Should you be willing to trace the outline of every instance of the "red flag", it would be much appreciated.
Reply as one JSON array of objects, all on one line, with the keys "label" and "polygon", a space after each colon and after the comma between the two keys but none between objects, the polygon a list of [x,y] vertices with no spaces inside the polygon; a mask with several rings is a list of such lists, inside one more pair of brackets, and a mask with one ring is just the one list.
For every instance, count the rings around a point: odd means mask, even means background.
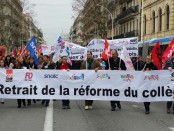
[{"label": "red flag", "polygon": [[42,49],[41,45],[37,47],[37,52],[39,56],[42,52]]},{"label": "red flag", "polygon": [[13,56],[16,57],[17,55],[16,47],[13,51]]},{"label": "red flag", "polygon": [[105,43],[104,50],[101,55],[101,57],[105,60],[107,60],[110,55],[110,50],[108,42],[106,38],[107,37],[104,38],[105,42],[104,45]]},{"label": "red flag", "polygon": [[22,43],[18,49],[17,55],[21,55],[22,51]]},{"label": "red flag", "polygon": [[1,48],[1,52],[2,50],[1,54],[4,58],[5,56],[5,48]]},{"label": "red flag", "polygon": [[169,59],[174,51],[174,39],[173,39],[170,44],[169,44],[162,57],[164,63]]},{"label": "red flag", "polygon": [[158,70],[162,70],[162,59],[160,45],[159,40],[154,47],[151,54],[152,56],[153,61],[156,66],[157,66]]},{"label": "red flag", "polygon": [[29,54],[29,53],[26,47],[24,51],[24,56],[28,56]]}]

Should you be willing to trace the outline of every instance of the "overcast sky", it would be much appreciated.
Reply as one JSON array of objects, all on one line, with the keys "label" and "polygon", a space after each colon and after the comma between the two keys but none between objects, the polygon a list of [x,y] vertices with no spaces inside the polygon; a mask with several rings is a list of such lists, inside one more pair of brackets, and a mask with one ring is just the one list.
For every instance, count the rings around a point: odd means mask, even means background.
[{"label": "overcast sky", "polygon": [[73,14],[72,9],[72,0],[30,0],[32,4],[36,4],[36,6],[34,7],[36,14],[36,20],[39,26],[43,31],[45,40],[47,41],[47,44],[54,44],[57,39],[59,34],[63,31],[63,33],[69,33],[71,27],[73,23],[72,14]]}]

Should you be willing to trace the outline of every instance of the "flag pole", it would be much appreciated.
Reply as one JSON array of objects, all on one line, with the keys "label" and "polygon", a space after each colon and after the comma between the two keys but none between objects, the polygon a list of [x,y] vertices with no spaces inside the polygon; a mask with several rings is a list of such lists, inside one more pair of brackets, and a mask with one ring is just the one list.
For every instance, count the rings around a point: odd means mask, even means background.
[{"label": "flag pole", "polygon": [[[120,57],[119,66],[119,70],[121,66],[121,56],[122,52],[121,52],[120,56],[119,59]],[[122,50],[123,52],[123,49]],[[117,51],[117,53],[118,53],[118,52]]]},{"label": "flag pole", "polygon": [[109,71],[111,69],[110,64],[109,58],[107,54],[108,59]]},{"label": "flag pole", "polygon": [[18,58],[22,55],[23,55],[25,48],[26,50],[26,45],[25,47],[22,51],[20,55],[19,54]]}]

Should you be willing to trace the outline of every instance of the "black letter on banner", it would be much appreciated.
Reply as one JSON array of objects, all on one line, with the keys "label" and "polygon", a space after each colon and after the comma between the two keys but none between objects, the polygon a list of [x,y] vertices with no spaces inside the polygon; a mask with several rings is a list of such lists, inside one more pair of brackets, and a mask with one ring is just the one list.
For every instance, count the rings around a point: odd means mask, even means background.
[{"label": "black letter on banner", "polygon": [[142,94],[144,98],[145,96],[145,98],[149,97],[148,93],[147,95],[145,94],[150,92],[148,90],[144,90]]},{"label": "black letter on banner", "polygon": [[120,91],[118,89],[114,89],[114,90],[113,92],[114,96],[119,96],[120,95]]},{"label": "black letter on banner", "polygon": [[6,87],[5,90],[5,94],[10,94],[11,92],[11,88],[10,87]]},{"label": "black letter on banner", "polygon": [[126,97],[131,97],[131,91],[129,86],[128,89],[125,90],[124,93]]},{"label": "black letter on banner", "polygon": [[44,95],[48,95],[48,85],[46,85],[46,87],[42,89],[42,94]]},{"label": "black letter on banner", "polygon": [[172,91],[168,85],[169,90],[168,88],[166,91],[166,96],[171,97],[172,95]]},{"label": "black letter on banner", "polygon": [[112,89],[103,89],[103,96],[112,96]]},{"label": "black letter on banner", "polygon": [[4,94],[3,89],[4,87],[1,83],[0,88],[1,95],[2,94]]},{"label": "black letter on banner", "polygon": [[55,93],[55,89],[54,88],[50,88],[49,90],[49,94],[52,95],[56,94]]},{"label": "black letter on banner", "polygon": [[82,89],[83,85],[79,90],[79,95],[83,96],[85,93],[85,89],[83,87]]}]

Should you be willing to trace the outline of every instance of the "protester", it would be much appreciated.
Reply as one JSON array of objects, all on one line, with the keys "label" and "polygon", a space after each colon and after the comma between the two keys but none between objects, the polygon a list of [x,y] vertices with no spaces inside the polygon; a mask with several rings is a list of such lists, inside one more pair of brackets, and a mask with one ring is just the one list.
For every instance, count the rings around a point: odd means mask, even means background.
[{"label": "protester", "polygon": [[[126,70],[126,67],[124,61],[119,58],[118,56],[118,52],[115,50],[113,50],[112,52],[112,56],[113,57],[109,58],[109,63],[107,63],[107,69],[112,70]],[[111,101],[111,111],[115,111],[116,109],[116,104],[118,108],[121,109],[121,106],[120,101]],[[110,62],[110,66],[109,68],[109,64]]]},{"label": "protester", "polygon": [[[37,69],[37,65],[34,64],[34,58],[30,57],[28,61],[27,68],[27,69],[31,69],[29,70],[33,69]],[[27,102],[28,102],[27,105],[31,105],[31,99],[28,99]],[[36,103],[36,101],[37,100],[33,99],[33,103]]]},{"label": "protester", "polygon": [[[43,58],[43,62],[41,70],[42,69],[48,69],[46,70],[51,69],[55,69],[54,65],[52,63],[51,65],[50,59],[48,55],[44,55]],[[50,100],[48,99],[44,100],[42,100],[41,104],[44,105],[45,103],[45,106],[49,106],[49,104]]]},{"label": "protester", "polygon": [[38,69],[41,69],[43,66],[43,57],[41,56],[40,55],[39,60]]},{"label": "protester", "polygon": [[[67,63],[67,57],[66,56],[62,56],[61,59],[61,63],[59,63],[56,68],[56,69],[61,70],[65,70],[69,71],[71,69],[71,65]],[[70,101],[68,100],[62,100],[62,109],[70,109]]]},{"label": "protester", "polygon": [[[18,57],[20,58],[17,58],[14,68],[15,69],[26,69],[27,67],[26,63],[24,62],[24,58],[21,56]],[[18,109],[19,107],[20,109],[23,102],[23,106],[26,107],[26,104],[25,99],[17,99]]]},{"label": "protester", "polygon": [[[149,55],[148,57],[147,55],[146,61],[142,70],[143,71],[148,71],[155,70],[159,70],[157,68],[152,61],[152,57]],[[150,102],[144,102],[145,112],[145,114],[149,114],[150,112]]]},{"label": "protester", "polygon": [[13,63],[11,62],[13,62],[11,57],[9,56],[11,55],[7,55],[5,58],[5,68],[7,69],[11,66],[9,65]]},{"label": "protester", "polygon": [[[83,61],[81,67],[81,69],[92,70],[93,70],[97,71],[100,67],[100,63],[96,60],[93,59],[93,55],[91,51],[88,51],[87,54],[87,60]],[[94,107],[92,107],[93,103],[93,100],[85,100],[85,110],[90,110]]]},{"label": "protester", "polygon": [[80,70],[81,66],[81,63],[83,62],[79,61],[72,61],[72,64],[71,69],[74,70]]},{"label": "protester", "polygon": [[141,56],[137,56],[136,61],[135,63],[134,61],[134,69],[139,71],[143,69],[144,65],[144,63]]},{"label": "protester", "polygon": [[[174,53],[173,51],[171,58],[167,61],[165,66],[164,69],[169,69],[167,70],[172,71],[174,68]],[[172,103],[173,105],[173,115],[174,113],[174,102],[170,101],[168,101],[167,104],[167,113],[171,113]]]}]

